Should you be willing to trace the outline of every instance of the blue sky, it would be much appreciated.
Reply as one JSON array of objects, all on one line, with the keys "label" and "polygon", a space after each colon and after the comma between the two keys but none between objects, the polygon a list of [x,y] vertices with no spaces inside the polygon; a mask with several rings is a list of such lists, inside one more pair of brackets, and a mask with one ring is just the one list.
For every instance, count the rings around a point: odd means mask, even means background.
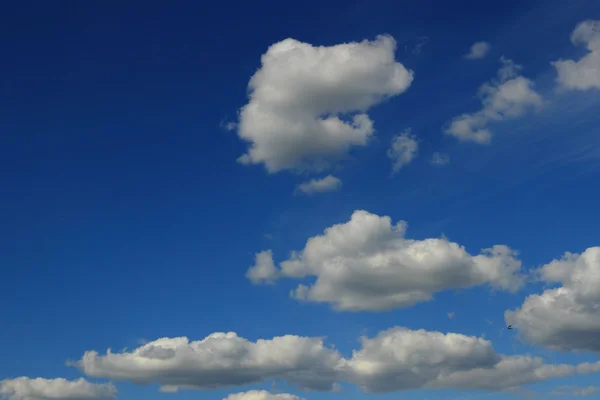
[{"label": "blue sky", "polygon": [[[424,399],[507,399],[522,394],[545,398],[553,392],[570,399],[587,387],[593,399],[598,385],[600,341],[600,212],[600,21],[600,4],[592,0],[479,2],[430,0],[419,2],[382,1],[277,3],[263,2],[174,3],[20,2],[5,6],[1,17],[2,79],[0,131],[1,250],[0,394],[11,400],[112,399],[112,383],[118,399],[199,399],[286,400],[284,392],[309,400],[389,398]],[[230,337],[210,352],[216,360],[194,358],[185,345],[172,348],[154,340],[181,337],[197,342],[216,332],[235,332],[252,349],[228,354]],[[311,342],[318,354],[302,350],[301,342],[262,350],[251,343],[285,335]],[[520,377],[538,374],[512,387],[503,363],[524,362]],[[477,258],[480,250],[501,244],[515,251]],[[339,385],[345,393],[311,390],[321,381]],[[374,128],[349,123],[359,111],[367,114]],[[487,50],[472,58],[464,57],[476,42],[487,42]],[[305,301],[289,295],[300,283],[309,287]],[[286,46],[299,49],[300,59],[282,59]],[[90,381],[69,386],[63,381],[32,381],[36,378]],[[253,144],[259,149],[249,162],[239,162]],[[89,351],[97,351],[99,358],[74,365]],[[318,170],[299,164],[304,160],[326,162]],[[220,356],[234,364],[211,371]],[[492,140],[477,140],[475,132],[488,129]],[[177,393],[159,392],[159,386],[181,386]],[[568,371],[545,376],[553,363]],[[340,116],[338,128],[318,122]],[[246,276],[250,266],[258,273],[254,282]],[[118,355],[111,361],[104,357],[108,348]],[[335,181],[309,184],[330,175]],[[392,227],[406,220],[406,232]],[[467,114],[467,125],[452,124]],[[556,263],[566,251],[576,255]],[[436,153],[444,163],[430,162]],[[372,347],[359,341],[365,334]]]}]

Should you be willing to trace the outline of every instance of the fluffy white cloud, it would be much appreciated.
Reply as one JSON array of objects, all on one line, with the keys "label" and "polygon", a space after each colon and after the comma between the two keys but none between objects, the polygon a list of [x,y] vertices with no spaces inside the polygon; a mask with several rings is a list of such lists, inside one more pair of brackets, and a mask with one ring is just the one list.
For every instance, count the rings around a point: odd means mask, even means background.
[{"label": "fluffy white cloud", "polygon": [[331,175],[329,175],[321,179],[312,179],[309,181],[298,185],[296,189],[296,193],[302,193],[308,195],[336,191],[340,189],[342,185],[342,181],[338,178]]},{"label": "fluffy white cloud", "polygon": [[508,246],[498,245],[482,251],[479,255],[471,256],[463,247],[444,238],[434,238],[422,240],[412,240],[405,237],[406,223],[402,221],[393,226],[389,216],[380,216],[363,211],[355,211],[348,222],[331,226],[321,235],[309,238],[303,251],[293,252],[290,259],[280,263],[280,268],[272,277],[283,276],[293,278],[316,277],[316,281],[310,286],[300,285],[291,294],[299,300],[330,303],[337,310],[351,311],[368,310],[386,310],[410,306],[416,303],[431,300],[435,293],[443,290],[489,284],[497,288],[515,291],[523,284],[523,277],[520,273],[521,262],[515,258],[515,254]]},{"label": "fluffy white cloud", "polygon": [[[361,347],[353,352],[351,358],[342,358],[337,351],[325,347],[321,338],[285,336],[252,343],[233,334],[216,333],[201,341],[190,342],[185,338],[164,338],[151,342],[132,351],[115,354],[109,351],[102,357],[95,352],[87,352],[77,364],[87,375],[129,381],[137,384],[160,383],[163,391],[176,391],[180,388],[202,389],[249,384],[267,379],[282,379],[310,390],[329,390],[337,388],[342,381],[358,385],[364,392],[379,393],[418,389],[512,390],[522,385],[556,377],[577,374],[587,374],[600,371],[600,362],[575,365],[545,365],[542,359],[523,356],[504,356],[496,353],[490,341],[460,334],[435,332],[397,327],[382,332],[371,338],[361,337]],[[228,396],[227,400],[303,400],[293,395],[271,394],[265,391],[252,391]]]},{"label": "fluffy white cloud", "polygon": [[544,364],[542,359],[523,356],[504,356],[497,353],[490,342],[481,338],[452,333],[444,333],[402,328],[395,328],[381,332],[373,338],[362,338],[362,348],[354,352],[352,358],[344,362],[342,367],[349,380],[355,383],[365,392],[380,393],[414,389],[508,390],[515,389],[522,385],[556,377],[561,377],[578,373],[577,367],[572,365],[552,365]]},{"label": "fluffy white cloud", "polygon": [[246,276],[252,283],[259,284],[273,284],[279,277],[279,270],[275,266],[273,259],[272,250],[267,250],[255,254],[255,264],[247,270]]},{"label": "fluffy white cloud", "polygon": [[561,287],[546,290],[540,295],[529,295],[519,309],[505,312],[505,322],[518,328],[519,335],[531,343],[547,346],[552,349],[565,351],[576,350],[600,352],[600,247],[591,247],[581,254],[566,253],[564,257],[553,261],[540,268],[538,272],[541,279],[546,282],[551,283],[558,282],[563,283]]},{"label": "fluffy white cloud", "polygon": [[337,378],[336,368],[340,358],[339,352],[325,347],[323,338],[312,338],[289,335],[266,340],[262,339],[253,342],[230,333],[214,333],[200,341],[190,341],[185,337],[157,339],[129,352],[114,353],[109,350],[103,356],[94,351],[87,351],[79,362],[73,363],[89,376],[131,381],[138,384],[159,383],[166,391],[175,391],[179,388],[206,389],[241,385],[260,382],[266,379],[282,379],[309,390],[331,390]]},{"label": "fluffy white cloud", "polygon": [[390,36],[378,36],[375,41],[354,42],[330,46],[314,46],[291,39],[287,39],[272,45],[262,57],[262,65],[249,82],[250,100],[240,111],[238,134],[240,138],[250,143],[248,151],[237,160],[244,164],[264,164],[270,173],[287,169],[300,170],[323,170],[334,160],[344,156],[352,146],[364,146],[373,133],[373,123],[365,111],[387,98],[400,94],[409,87],[413,79],[413,73],[395,60],[396,41]]},{"label": "fluffy white cloud", "polygon": [[267,391],[261,390],[255,390],[251,391],[233,394],[230,395],[223,400],[306,400],[295,395],[289,394],[272,394]]},{"label": "fluffy white cloud", "polygon": [[411,134],[410,128],[402,133],[393,137],[391,143],[391,147],[387,150],[387,155],[392,161],[392,169],[394,173],[399,171],[404,166],[410,163],[416,155],[418,150],[418,143],[415,136]]},{"label": "fluffy white cloud", "polygon": [[466,60],[467,59],[480,59],[485,57],[489,52],[491,48],[490,44],[484,41],[480,41],[473,44],[470,49],[469,53],[465,55]]},{"label": "fluffy white cloud", "polygon": [[116,388],[111,384],[95,384],[82,379],[71,381],[61,378],[51,379],[20,377],[0,381],[0,398],[11,400],[111,400],[115,399]]},{"label": "fluffy white cloud", "polygon": [[543,102],[542,98],[533,88],[533,82],[519,74],[522,67],[503,57],[500,60],[503,65],[498,72],[498,79],[492,81],[481,86],[478,93],[483,106],[481,110],[475,113],[467,113],[454,118],[444,133],[452,135],[462,141],[470,141],[482,144],[490,143],[493,134],[488,127],[491,122],[517,118],[533,110],[541,109]]},{"label": "fluffy white cloud", "polygon": [[590,52],[577,61],[571,60],[559,60],[551,63],[556,69],[558,75],[557,80],[558,84],[565,89],[574,90],[579,90],[600,89],[600,21],[587,20],[578,24],[572,33],[571,40],[574,45],[585,45]]},{"label": "fluffy white cloud", "polygon": [[434,152],[430,160],[431,164],[440,166],[448,164],[450,162],[450,158],[447,154],[443,154],[438,152]]}]

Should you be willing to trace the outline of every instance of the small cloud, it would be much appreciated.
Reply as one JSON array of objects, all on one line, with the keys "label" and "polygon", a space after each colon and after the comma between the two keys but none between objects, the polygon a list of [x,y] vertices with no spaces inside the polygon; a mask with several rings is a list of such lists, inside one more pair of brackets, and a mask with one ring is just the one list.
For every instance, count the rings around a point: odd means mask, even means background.
[{"label": "small cloud", "polygon": [[455,315],[455,312],[450,312],[448,313],[447,314],[447,315],[449,319],[453,319]]},{"label": "small cloud", "polygon": [[486,321],[488,325],[492,325],[493,323],[493,321],[489,319]]},{"label": "small cloud", "polygon": [[552,391],[549,395],[558,396],[576,396],[581,397],[592,396],[592,395],[600,392],[600,387],[593,386],[581,387],[574,386],[570,386],[562,385],[564,386],[559,386]]},{"label": "small cloud", "polygon": [[387,151],[387,155],[392,161],[392,166],[393,174],[397,172],[403,167],[411,162],[416,156],[418,149],[418,143],[415,136],[411,134],[411,129],[409,128],[400,134],[393,137],[392,139],[391,146]]},{"label": "small cloud", "polygon": [[274,263],[272,250],[266,250],[255,254],[255,265],[250,267],[247,271],[246,276],[253,284],[273,284],[279,277],[279,272]]},{"label": "small cloud", "polygon": [[413,50],[413,54],[417,54],[416,55],[420,54],[423,47],[429,42],[429,38],[426,36],[419,36],[421,37],[417,37],[416,42],[417,42]]},{"label": "small cloud", "polygon": [[473,44],[470,49],[470,52],[463,57],[466,59],[480,59],[485,57],[489,52],[491,48],[490,44],[484,41],[480,41]]},{"label": "small cloud", "polygon": [[437,152],[434,152],[431,158],[430,162],[432,165],[436,165],[439,166],[448,164],[450,162],[450,158],[449,155]]},{"label": "small cloud", "polygon": [[267,234],[263,234],[264,237],[268,239],[272,239],[273,237],[273,235],[271,234],[265,233]]},{"label": "small cloud", "polygon": [[225,120],[221,121],[220,126],[223,129],[227,131],[232,131],[236,129],[237,127],[237,123],[232,121],[223,121]]},{"label": "small cloud", "polygon": [[331,175],[329,175],[321,179],[313,179],[297,186],[295,192],[296,194],[301,193],[306,195],[310,195],[318,193],[332,192],[340,189],[342,185],[342,181],[338,178]]}]

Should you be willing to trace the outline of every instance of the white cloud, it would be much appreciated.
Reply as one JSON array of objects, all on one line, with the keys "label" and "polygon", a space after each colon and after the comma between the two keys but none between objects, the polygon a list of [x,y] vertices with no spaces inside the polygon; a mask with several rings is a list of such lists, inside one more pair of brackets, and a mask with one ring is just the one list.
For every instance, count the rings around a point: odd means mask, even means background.
[{"label": "white cloud", "polygon": [[252,283],[259,284],[270,284],[279,278],[279,272],[274,263],[271,249],[255,254],[255,265],[250,267],[247,271],[246,276]]},{"label": "white cloud", "polygon": [[438,152],[434,152],[430,160],[431,164],[440,166],[448,164],[450,162],[450,158],[447,154],[443,154]]},{"label": "white cloud", "polygon": [[[149,343],[130,352],[116,353],[107,352],[103,357],[92,351],[85,353],[78,365],[87,375],[128,381],[138,384],[159,383],[164,391],[176,392],[179,388],[204,389],[250,384],[270,379],[282,379],[309,390],[334,390],[343,382],[354,383],[366,392],[380,393],[416,389],[513,390],[522,385],[557,377],[578,374],[587,374],[600,371],[600,362],[575,365],[545,365],[542,359],[525,356],[506,356],[496,353],[491,343],[484,339],[460,334],[435,332],[396,327],[381,332],[372,338],[361,337],[361,348],[352,352],[351,358],[342,358],[338,352],[325,346],[321,338],[286,336],[250,342],[232,333],[215,333],[201,341],[189,342],[187,338],[164,338]],[[252,391],[230,395],[226,400],[303,400],[292,395],[272,394],[265,391]]]},{"label": "white cloud", "polygon": [[61,378],[51,379],[20,377],[0,381],[0,397],[4,399],[13,400],[111,400],[115,399],[116,388],[111,384],[95,384],[82,379],[71,381]]},{"label": "white cloud", "polygon": [[590,52],[577,61],[571,60],[560,60],[550,63],[556,68],[557,74],[557,83],[565,89],[572,90],[579,90],[600,89],[600,20],[587,20],[578,24],[572,33],[571,40],[574,45],[585,45]]},{"label": "white cloud", "polygon": [[391,143],[391,147],[387,150],[387,155],[392,161],[392,169],[394,173],[399,171],[404,166],[410,163],[416,155],[418,150],[418,143],[415,136],[410,133],[410,129],[408,129],[400,134],[393,137]]},{"label": "white cloud", "polygon": [[[272,45],[262,57],[262,65],[249,82],[250,102],[240,110],[238,136],[250,144],[247,153],[239,158],[239,162],[246,164],[264,164],[268,171],[272,173],[287,169],[320,171],[328,167],[331,162],[342,157],[354,146],[365,146],[373,133],[373,123],[365,112],[385,99],[402,93],[409,87],[413,79],[413,73],[395,60],[396,41],[390,36],[378,36],[375,41],[352,42],[333,46],[314,46],[291,39],[287,39]],[[351,113],[351,122],[345,117]]]},{"label": "white cloud", "polygon": [[529,295],[520,308],[514,311],[506,311],[505,316],[506,322],[518,328],[519,335],[531,343],[547,346],[552,349],[566,351],[575,350],[600,352],[600,247],[591,247],[581,254],[566,253],[563,258],[551,262],[540,268],[538,272],[541,279],[549,283],[558,282],[563,283],[561,287],[546,290],[540,295]]},{"label": "white cloud", "polygon": [[480,41],[473,44],[470,49],[469,53],[465,55],[466,60],[467,59],[480,59],[485,57],[489,52],[491,48],[490,44],[484,41]]},{"label": "white cloud", "polygon": [[455,312],[448,312],[447,315],[449,319],[453,319],[455,315]]},{"label": "white cloud", "polygon": [[289,335],[268,339],[261,339],[253,342],[230,333],[214,333],[200,341],[190,341],[185,337],[157,339],[129,352],[114,353],[109,350],[103,356],[94,351],[87,351],[79,362],[73,363],[90,377],[124,380],[139,384],[159,383],[167,391],[175,391],[180,388],[197,389],[208,389],[241,385],[260,382],[266,379],[281,379],[310,390],[330,390],[337,379],[336,370],[340,357],[337,351],[326,348],[322,338],[312,338]]},{"label": "white cloud", "polygon": [[272,394],[267,391],[261,390],[253,390],[251,391],[233,394],[230,395],[223,400],[306,400],[295,395],[289,394]]},{"label": "white cloud", "polygon": [[578,372],[575,365],[552,365],[544,364],[542,359],[523,356],[504,356],[497,353],[490,342],[481,338],[452,333],[444,333],[402,328],[394,328],[381,332],[373,338],[362,338],[362,348],[354,352],[352,358],[344,362],[343,368],[348,379],[355,383],[365,392],[380,393],[416,389],[504,390],[515,389],[522,385],[557,377],[573,375]]},{"label": "white cloud", "polygon": [[416,303],[431,300],[436,292],[485,284],[512,291],[517,290],[524,283],[520,272],[521,262],[515,258],[515,254],[508,246],[496,245],[472,257],[463,247],[444,238],[414,240],[405,238],[406,224],[403,220],[392,226],[390,217],[380,216],[363,211],[355,211],[348,222],[327,227],[322,235],[309,238],[301,252],[293,252],[290,259],[281,263],[277,275],[292,278],[317,277],[311,286],[299,285],[292,295],[299,300],[330,303],[337,310],[349,311],[372,310],[386,310],[411,306]]},{"label": "white cloud", "polygon": [[309,181],[298,185],[296,189],[296,193],[302,193],[308,195],[336,191],[340,189],[342,185],[342,181],[338,178],[331,175],[329,175],[321,179],[312,179]]},{"label": "white cloud", "polygon": [[533,82],[519,74],[522,67],[503,57],[499,60],[503,63],[498,72],[498,79],[485,84],[480,87],[478,94],[483,106],[481,110],[475,113],[467,113],[454,118],[445,132],[462,141],[470,141],[482,144],[490,143],[492,136],[492,132],[488,127],[489,123],[520,117],[531,111],[540,109],[543,104],[542,98],[533,88]]}]

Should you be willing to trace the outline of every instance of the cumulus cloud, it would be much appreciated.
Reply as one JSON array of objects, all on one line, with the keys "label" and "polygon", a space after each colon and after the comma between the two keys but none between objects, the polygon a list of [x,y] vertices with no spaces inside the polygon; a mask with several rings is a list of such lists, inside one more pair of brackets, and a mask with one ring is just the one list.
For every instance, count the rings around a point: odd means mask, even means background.
[{"label": "cumulus cloud", "polygon": [[362,348],[354,352],[352,358],[344,361],[342,368],[349,380],[357,384],[364,392],[379,393],[416,389],[450,389],[473,390],[513,390],[523,385],[557,377],[561,377],[578,373],[577,367],[572,365],[552,365],[544,364],[542,359],[525,356],[506,356],[496,353],[490,341],[480,338],[453,333],[446,333],[400,328],[393,328],[379,333],[375,338],[362,337]]},{"label": "cumulus cloud", "polygon": [[434,293],[448,289],[465,288],[478,285],[489,284],[496,288],[514,291],[523,285],[523,277],[520,273],[521,262],[517,259],[514,251],[503,245],[496,245],[474,256],[469,254],[463,247],[444,238],[434,238],[422,240],[413,240],[405,237],[407,224],[402,220],[393,226],[389,216],[380,216],[360,210],[352,214],[350,221],[327,228],[322,235],[309,238],[301,252],[292,252],[290,259],[281,262],[276,277],[298,278],[316,277],[316,281],[309,286],[301,284],[292,292],[292,296],[299,300],[328,303],[340,311],[384,310],[407,307],[433,298]]},{"label": "cumulus cloud", "polygon": [[0,398],[11,400],[111,400],[115,399],[116,388],[111,384],[95,384],[82,379],[71,381],[61,378],[51,379],[37,378],[19,377],[12,379],[8,379],[0,381]]},{"label": "cumulus cloud", "polygon": [[301,193],[306,195],[310,195],[318,193],[322,193],[336,191],[340,189],[342,185],[342,181],[338,178],[331,175],[329,175],[321,179],[312,179],[308,181],[297,186],[296,193]]},{"label": "cumulus cloud", "polygon": [[418,143],[415,136],[411,134],[411,130],[409,129],[400,134],[393,137],[391,143],[391,147],[387,150],[387,155],[392,161],[392,169],[394,173],[399,171],[404,166],[410,163],[416,155],[418,150]]},{"label": "cumulus cloud", "polygon": [[590,51],[586,55],[576,61],[572,60],[559,60],[551,63],[555,68],[557,72],[557,83],[563,88],[569,90],[581,90],[600,89],[600,20],[587,20],[578,24],[572,33],[571,38],[571,42],[575,45],[583,45]]},{"label": "cumulus cloud", "polygon": [[485,57],[489,52],[491,48],[490,44],[484,41],[474,43],[471,47],[470,50],[465,56],[466,59],[480,59]]},{"label": "cumulus cloud", "polygon": [[255,254],[255,264],[247,270],[246,276],[252,283],[259,284],[271,284],[275,282],[279,276],[279,272],[274,263],[271,249]]},{"label": "cumulus cloud", "polygon": [[95,351],[86,351],[81,360],[73,364],[90,377],[129,381],[138,384],[158,383],[168,391],[175,391],[180,388],[197,389],[210,389],[255,383],[270,379],[282,379],[308,390],[331,390],[337,378],[336,370],[340,357],[338,352],[326,347],[322,338],[301,337],[290,335],[258,340],[253,342],[238,336],[235,332],[214,333],[201,340],[191,342],[187,337],[163,338],[150,342],[130,352],[112,353],[110,348],[104,356]]},{"label": "cumulus cloud", "polygon": [[[505,356],[497,353],[490,342],[482,338],[453,333],[444,333],[395,327],[378,333],[374,338],[362,337],[360,347],[348,358],[342,358],[338,352],[325,346],[321,338],[286,336],[253,342],[240,338],[234,333],[215,333],[200,341],[191,342],[186,338],[164,338],[149,343],[130,352],[114,353],[108,351],[104,357],[93,351],[86,352],[77,364],[87,375],[128,381],[138,384],[159,383],[164,391],[176,391],[180,388],[203,389],[250,384],[270,379],[282,379],[309,390],[333,390],[342,382],[353,383],[365,392],[380,393],[419,389],[513,390],[522,385],[558,377],[577,374],[587,374],[600,371],[600,362],[575,365],[545,364],[542,359],[525,356]],[[274,394],[264,391],[252,391],[230,395],[226,400],[303,400],[293,395]]]},{"label": "cumulus cloud", "polygon": [[569,351],[574,350],[600,352],[600,247],[592,247],[587,249],[581,254],[566,253],[561,259],[555,260],[541,267],[537,272],[542,281],[549,283],[561,283],[560,287],[546,290],[541,294],[529,295],[519,309],[505,312],[505,318],[506,322],[518,328],[519,335],[527,341],[536,344],[546,346],[555,350]]},{"label": "cumulus cloud", "polygon": [[447,154],[443,154],[438,152],[434,152],[430,160],[431,164],[440,166],[448,164],[450,162],[450,158]]},{"label": "cumulus cloud", "polygon": [[252,390],[252,391],[245,392],[233,394],[230,395],[223,400],[306,400],[295,395],[289,394],[272,394],[267,391]]},{"label": "cumulus cloud", "polygon": [[481,110],[475,113],[466,113],[456,117],[452,120],[445,133],[453,136],[462,141],[470,141],[481,144],[490,143],[492,136],[492,132],[488,127],[489,123],[520,117],[531,111],[540,109],[543,104],[542,98],[533,88],[533,82],[519,74],[522,67],[503,57],[500,59],[502,66],[498,72],[498,78],[481,86],[478,93],[483,106]]},{"label": "cumulus cloud", "polygon": [[331,162],[345,156],[352,146],[365,146],[373,133],[373,123],[365,111],[387,98],[400,94],[409,87],[413,79],[413,73],[395,60],[396,41],[390,36],[383,35],[372,41],[353,42],[331,46],[315,46],[292,39],[287,39],[272,45],[262,57],[262,65],[249,82],[249,103],[240,110],[238,136],[249,143],[248,151],[237,160],[244,164],[264,164],[267,170],[272,173],[287,169],[320,171],[328,167]]}]

